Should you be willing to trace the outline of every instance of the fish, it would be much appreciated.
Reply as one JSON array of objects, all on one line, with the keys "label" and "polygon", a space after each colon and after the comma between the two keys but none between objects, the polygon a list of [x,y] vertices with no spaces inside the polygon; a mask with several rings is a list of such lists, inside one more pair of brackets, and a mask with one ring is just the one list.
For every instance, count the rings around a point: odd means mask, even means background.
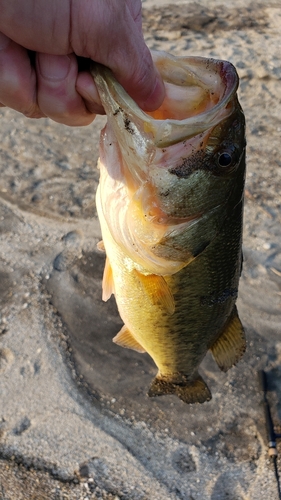
[{"label": "fish", "polygon": [[150,355],[158,370],[148,391],[150,397],[173,394],[187,404],[202,403],[211,399],[210,389],[199,373],[199,367],[207,352],[211,352],[219,368],[225,372],[239,361],[246,348],[245,332],[237,312],[236,302],[242,265],[243,198],[245,175],[245,118],[237,97],[238,75],[231,62],[201,57],[181,57],[163,52],[152,52],[153,60],[164,81],[165,97],[161,106],[154,112],[144,112],[116,80],[111,70],[99,64],[93,65],[92,74],[108,121],[101,133],[99,162],[100,180],[96,195],[96,203],[102,236],[100,247],[107,252],[102,285],[102,297],[105,302],[114,294],[123,326],[112,341],[120,346]]}]

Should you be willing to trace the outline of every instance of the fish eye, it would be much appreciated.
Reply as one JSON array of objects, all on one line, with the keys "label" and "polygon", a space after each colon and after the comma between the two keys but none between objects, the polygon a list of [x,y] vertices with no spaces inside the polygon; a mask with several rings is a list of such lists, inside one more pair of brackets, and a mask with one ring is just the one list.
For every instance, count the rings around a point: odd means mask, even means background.
[{"label": "fish eye", "polygon": [[232,156],[228,152],[224,152],[219,155],[218,160],[219,166],[223,167],[227,167],[231,165],[232,161]]}]

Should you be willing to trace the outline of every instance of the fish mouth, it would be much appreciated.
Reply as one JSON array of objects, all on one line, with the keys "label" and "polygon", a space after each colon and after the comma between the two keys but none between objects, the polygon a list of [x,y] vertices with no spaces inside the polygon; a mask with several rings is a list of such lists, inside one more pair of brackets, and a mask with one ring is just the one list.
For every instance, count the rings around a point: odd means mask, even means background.
[{"label": "fish mouth", "polygon": [[138,142],[141,149],[144,137],[152,146],[160,148],[166,147],[201,134],[217,125],[233,113],[235,105],[233,98],[236,92],[239,80],[236,70],[230,62],[198,57],[175,57],[164,52],[152,52],[153,60],[161,75],[165,84],[166,96],[160,108],[154,112],[146,112],[142,110],[138,106],[117,81],[110,70],[100,65],[95,65],[92,72],[107,115],[117,117],[118,127],[126,130]]}]

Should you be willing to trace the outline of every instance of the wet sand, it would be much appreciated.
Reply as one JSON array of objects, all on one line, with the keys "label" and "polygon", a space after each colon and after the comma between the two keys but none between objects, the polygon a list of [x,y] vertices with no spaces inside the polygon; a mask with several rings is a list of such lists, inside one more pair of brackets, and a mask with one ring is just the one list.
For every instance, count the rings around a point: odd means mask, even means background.
[{"label": "wet sand", "polygon": [[122,325],[113,298],[106,304],[101,301],[101,280],[105,256],[95,248],[101,236],[95,207],[95,193],[99,174],[96,167],[99,134],[106,118],[100,117],[87,128],[68,128],[45,119],[31,121],[10,110],[1,109],[0,154],[0,500],[51,499],[196,500],[252,500],[277,499],[277,489],[272,466],[268,459],[264,417],[257,377],[259,368],[267,371],[270,384],[269,396],[277,431],[281,420],[281,254],[281,162],[280,158],[281,122],[281,79],[280,36],[281,8],[277,2],[262,4],[236,1],[222,5],[217,1],[195,3],[146,0],[143,4],[144,31],[149,48],[168,51],[178,55],[197,55],[230,60],[237,68],[240,78],[239,97],[247,119],[247,172],[243,253],[244,263],[237,308],[247,333],[248,347],[243,360],[226,374],[221,373],[208,354],[200,370],[212,392],[213,400],[203,405],[188,406],[171,396],[153,400],[145,395],[156,369],[150,357],[117,347],[111,340]]}]

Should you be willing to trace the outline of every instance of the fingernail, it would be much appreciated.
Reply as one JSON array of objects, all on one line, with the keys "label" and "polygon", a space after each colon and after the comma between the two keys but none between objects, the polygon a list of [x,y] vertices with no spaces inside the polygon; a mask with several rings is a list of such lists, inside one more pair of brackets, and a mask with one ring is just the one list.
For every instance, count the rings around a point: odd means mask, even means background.
[{"label": "fingernail", "polygon": [[160,107],[164,99],[165,95],[165,89],[164,84],[160,75],[157,75],[155,83],[154,88],[148,99],[144,102],[142,108],[147,111],[153,111]]},{"label": "fingernail", "polygon": [[7,36],[0,32],[0,50],[2,50],[6,48],[10,41],[10,40]]},{"label": "fingernail", "polygon": [[39,59],[39,66],[41,74],[44,78],[52,80],[63,80],[68,74],[70,67],[70,58],[67,56],[50,55],[46,54],[40,54]]}]

